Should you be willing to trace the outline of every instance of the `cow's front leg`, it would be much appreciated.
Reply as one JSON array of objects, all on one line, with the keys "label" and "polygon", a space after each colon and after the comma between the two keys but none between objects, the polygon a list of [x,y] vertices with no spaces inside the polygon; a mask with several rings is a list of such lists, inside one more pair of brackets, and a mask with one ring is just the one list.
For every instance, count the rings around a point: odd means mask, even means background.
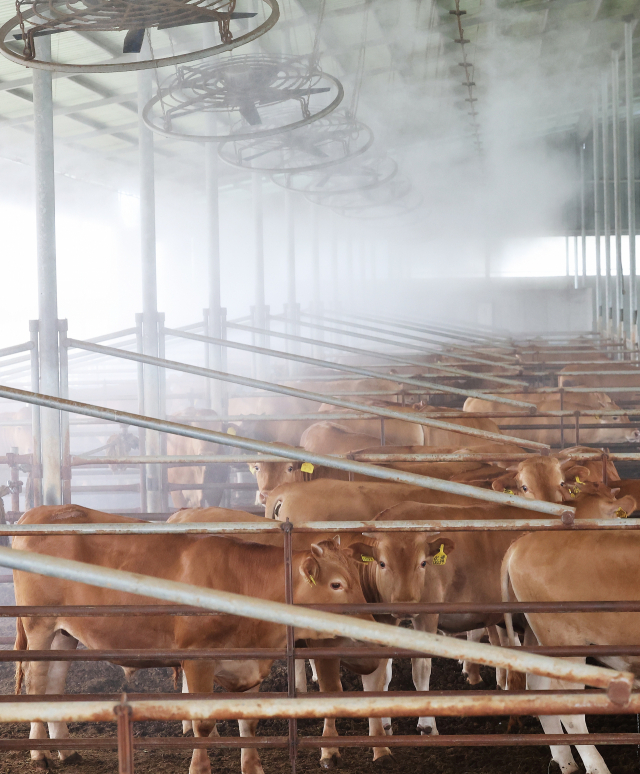
[{"label": "cow's front leg", "polygon": [[[377,669],[369,675],[362,675],[363,691],[376,691],[378,692],[387,690],[391,679],[392,667],[392,663],[391,659],[382,659]],[[386,767],[393,765],[391,754],[391,750],[387,747],[373,747],[373,759],[375,764]],[[370,736],[385,736],[385,720],[388,720],[388,728],[392,727],[390,719],[376,718],[369,718],[369,732]]]},{"label": "cow's front leg", "polygon": [[[46,694],[64,694],[67,675],[70,665],[70,661],[60,661],[58,662],[51,662],[49,666]],[[75,650],[78,644],[78,640],[62,631],[57,631],[51,645],[51,650]],[[69,733],[67,722],[48,722],[49,733],[50,739],[69,739]],[[61,761],[68,765],[79,763],[83,760],[79,753],[71,750],[59,750],[58,754]]]},{"label": "cow's front leg", "polygon": [[[505,643],[503,638],[504,632],[500,627],[494,625],[486,628],[489,636],[489,640],[490,644],[496,647],[504,646],[508,646],[508,636]],[[496,680],[497,688],[504,690],[507,688],[507,673],[505,669],[499,666],[496,670]]]},{"label": "cow's front leg", "polygon": [[[429,691],[430,678],[432,666],[432,660],[429,658],[414,658],[412,661],[412,675],[415,687],[417,691]],[[436,634],[438,625],[438,615],[419,615],[414,620],[413,626],[416,630]],[[437,727],[435,717],[419,717],[417,727],[421,734],[428,735],[439,735]]]},{"label": "cow's front leg", "polygon": [[[190,692],[195,693],[213,693],[215,662],[209,661],[188,661],[183,664],[184,673]],[[211,770],[207,748],[194,749],[188,774],[210,774]],[[195,737],[218,736],[216,720],[193,720],[192,724]]]},{"label": "cow's front leg", "polygon": [[[478,664],[465,660],[464,659],[462,667],[463,676],[465,676],[469,684],[473,686],[482,683],[482,678],[480,674],[480,668]],[[484,634],[485,630],[484,628],[480,629],[475,629],[467,632],[467,640],[473,642],[480,642]]]},{"label": "cow's front leg", "polygon": [[[342,686],[340,678],[340,659],[317,659],[315,665],[320,691],[324,693],[331,692],[342,692]],[[343,766],[339,748],[321,748],[321,753],[320,766],[327,769],[334,768]],[[336,727],[335,718],[324,718],[323,736],[339,736]]]},{"label": "cow's front leg", "polygon": [[[242,774],[264,774],[257,748],[242,748],[241,753],[241,770]],[[257,719],[238,720],[240,735],[242,737],[255,737],[258,723]],[[258,684],[255,688],[248,689],[252,692],[258,692],[260,687]]]}]

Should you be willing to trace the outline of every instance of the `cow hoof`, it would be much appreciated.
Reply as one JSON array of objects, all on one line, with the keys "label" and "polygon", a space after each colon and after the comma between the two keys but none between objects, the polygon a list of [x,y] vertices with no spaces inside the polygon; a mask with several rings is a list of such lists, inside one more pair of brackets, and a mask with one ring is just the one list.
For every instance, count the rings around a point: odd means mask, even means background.
[{"label": "cow hoof", "polygon": [[325,769],[342,768],[343,764],[342,759],[340,755],[334,753],[331,757],[327,758],[320,759],[320,766]]},{"label": "cow hoof", "polygon": [[419,730],[421,735],[430,735],[434,732],[431,726],[417,726],[418,730]]},{"label": "cow hoof", "polygon": [[83,759],[81,755],[77,752],[73,752],[72,754],[61,760],[61,764],[65,766],[72,765],[76,765],[82,763]]},{"label": "cow hoof", "polygon": [[391,731],[392,727],[393,726],[389,723],[390,724],[384,724],[383,726],[383,730],[386,732]]},{"label": "cow hoof", "polygon": [[39,759],[35,759],[31,761],[37,769],[45,771],[49,771],[53,769],[53,761],[48,758],[43,758]]},{"label": "cow hoof", "polygon": [[394,767],[395,763],[391,755],[392,754],[387,754],[374,760],[374,766],[379,769],[388,769]]}]

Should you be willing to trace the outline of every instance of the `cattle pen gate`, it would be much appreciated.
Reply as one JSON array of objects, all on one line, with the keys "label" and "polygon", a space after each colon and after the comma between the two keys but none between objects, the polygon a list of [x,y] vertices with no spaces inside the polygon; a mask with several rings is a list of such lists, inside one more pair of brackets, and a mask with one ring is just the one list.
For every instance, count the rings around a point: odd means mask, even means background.
[{"label": "cattle pen gate", "polygon": [[[522,714],[638,714],[640,702],[616,672],[558,661],[563,656],[638,655],[639,647],[523,648],[512,650],[439,637],[426,645],[418,632],[376,624],[370,633],[354,619],[330,619],[333,613],[415,614],[475,612],[474,606],[455,604],[377,604],[319,607],[318,631],[350,632],[354,639],[370,643],[353,648],[295,647],[293,625],[302,625],[307,609],[296,608],[271,619],[287,625],[287,647],[280,650],[214,650],[181,652],[71,651],[0,651],[1,661],[28,660],[100,661],[124,656],[132,662],[158,658],[284,659],[287,667],[288,694],[263,694],[258,698],[229,694],[220,699],[170,694],[148,698],[144,695],[3,697],[0,706],[1,722],[107,720],[117,724],[117,736],[54,740],[0,740],[0,749],[118,749],[121,774],[133,772],[133,751],[140,748],[263,747],[287,749],[294,771],[298,749],[346,746],[386,747],[563,744],[567,739],[546,734],[300,737],[296,719],[314,717],[398,717],[410,715],[459,716]],[[36,449],[40,449],[38,407],[61,410],[63,462],[59,481],[63,502],[72,502],[71,472],[86,466],[138,466],[142,473],[140,517],[149,523],[63,526],[14,524],[21,511],[18,480],[20,469],[28,473],[30,504],[39,504],[47,490],[45,452],[41,464],[37,455],[12,453],[5,460],[11,469],[12,506],[0,535],[35,534],[131,534],[179,533],[200,534],[245,534],[279,531],[284,537],[286,602],[292,606],[291,557],[293,532],[425,532],[489,530],[528,530],[637,529],[636,520],[575,521],[572,507],[536,501],[374,465],[390,461],[498,460],[511,462],[549,451],[546,445],[517,439],[518,425],[504,428],[526,452],[511,454],[480,454],[463,451],[441,454],[354,454],[340,458],[187,425],[159,418],[69,400],[67,364],[75,360],[66,354],[60,358],[62,397],[0,386],[0,397],[31,404]],[[240,464],[259,459],[292,459],[475,497],[523,508],[523,519],[514,521],[448,522],[316,522],[294,527],[290,522],[257,524],[161,524],[167,513],[166,474],[158,473],[159,465]],[[363,697],[299,693],[295,685],[295,659],[350,655],[407,658],[427,653],[555,675],[592,686],[586,690],[549,692],[481,691],[469,696],[451,692],[384,694],[368,693]],[[369,376],[373,368],[321,360],[250,344],[227,341],[193,333],[193,325],[184,338],[210,346],[238,348],[252,354],[253,377],[241,377],[200,366],[78,340],[61,337],[61,353],[71,349],[137,362],[137,378],[144,379],[144,367],[158,367],[229,383],[335,405],[349,413],[302,413],[305,419],[360,417],[379,418],[383,446],[385,418],[398,418],[486,438],[494,434],[448,424],[457,415],[445,405],[426,415],[359,403],[353,393],[326,395],[258,379],[255,356],[274,355],[289,362]],[[519,363],[532,344],[499,340],[499,346],[511,355],[494,360],[498,373],[469,371],[485,343],[484,338],[469,356],[443,344],[441,354],[451,375],[434,363],[427,378],[384,376],[399,383],[395,399],[402,405],[417,398],[468,395],[500,397],[501,393],[522,392],[520,399],[504,398],[504,411],[481,412],[486,418],[529,417],[537,409],[525,399],[528,393],[580,394],[582,387],[553,388],[551,381],[565,361]],[[145,719],[215,718],[223,719],[280,717],[289,719],[288,737],[214,737],[191,739],[133,736],[133,722]],[[71,454],[71,414],[140,429],[140,455]],[[636,429],[639,412],[636,394],[617,409],[574,411],[561,409],[542,413],[550,421],[540,429],[560,429],[562,447],[574,440],[579,446],[581,429],[601,428]],[[131,590],[131,580],[92,566],[63,567],[64,563],[1,548],[0,565]],[[158,589],[163,583],[149,577],[140,592],[163,600],[162,612],[171,615],[211,615],[210,610],[230,611],[212,599],[215,593],[193,588]],[[145,454],[145,434],[157,430],[234,447],[243,453],[192,458]],[[491,605],[490,612],[591,611],[640,612],[640,602],[621,601],[608,603],[584,601],[572,603],[504,603]],[[596,337],[587,337],[590,351],[599,350],[616,361],[625,375],[637,368],[635,351]],[[633,446],[620,444],[614,450],[575,453],[575,459],[603,459],[636,466],[640,458]],[[157,614],[157,605],[65,610],[70,615],[137,616]],[[572,735],[572,744],[639,744],[640,733]],[[244,420],[268,421],[292,415],[222,415],[218,416],[225,429]],[[57,611],[44,606],[27,610],[3,605],[1,617],[52,615]],[[37,340],[1,353],[8,356],[30,348],[31,375],[37,375]],[[247,615],[265,615],[269,604],[234,600]],[[460,378],[458,370],[475,378],[474,387],[449,388],[446,378]],[[562,348],[562,337],[553,349],[569,362],[580,362],[580,349]],[[316,349],[355,349],[339,343],[314,342]],[[360,337],[345,318],[339,336]],[[550,518],[525,519],[528,510],[546,513]],[[399,364],[404,356],[395,353],[385,368]],[[162,511],[149,511],[150,502],[161,502]],[[636,389],[611,388],[623,397]],[[622,414],[629,419],[625,425],[612,420]],[[545,657],[542,661],[528,660],[528,654]],[[493,379],[491,388],[476,385]],[[513,373],[504,377],[506,361]],[[470,341],[471,333],[456,334]]]}]

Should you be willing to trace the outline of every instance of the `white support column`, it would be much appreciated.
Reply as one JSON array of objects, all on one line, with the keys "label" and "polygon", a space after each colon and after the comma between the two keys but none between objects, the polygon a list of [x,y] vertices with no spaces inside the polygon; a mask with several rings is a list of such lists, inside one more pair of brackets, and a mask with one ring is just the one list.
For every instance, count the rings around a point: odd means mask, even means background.
[{"label": "white support column", "polygon": [[[213,143],[205,143],[206,220],[208,283],[208,302],[207,335],[221,339],[223,330],[222,319],[223,314],[221,296],[220,240],[219,231],[220,227],[218,177],[218,152],[217,145]],[[225,386],[223,382],[208,379],[210,407],[219,413],[224,413],[224,404]],[[210,367],[215,370],[222,370],[222,350],[221,346],[209,345]]]},{"label": "white support column", "polygon": [[610,216],[609,155],[609,105],[608,86],[609,74],[605,72],[602,79],[602,140],[603,162],[602,168],[603,180],[603,208],[605,259],[605,329],[607,338],[612,335],[613,315],[612,302],[613,304],[611,265],[611,239]]},{"label": "white support column", "polygon": [[580,150],[580,165],[581,187],[581,209],[580,213],[581,231],[581,243],[580,278],[579,287],[586,287],[586,193],[585,157],[586,149],[586,143],[582,143]]},{"label": "white support column", "polygon": [[580,287],[579,255],[578,250],[578,237],[579,236],[575,235],[573,241],[574,243],[573,247],[574,259],[573,263],[574,283],[574,289],[579,289]]},{"label": "white support column", "polygon": [[[40,390],[47,395],[59,396],[59,366],[55,208],[54,150],[53,125],[52,72],[33,68],[33,92],[36,194],[35,199],[38,289],[40,373]],[[44,505],[62,504],[60,411],[42,407],[41,412],[42,466],[43,470],[42,493]],[[44,36],[36,40],[40,59],[51,59],[51,37]]]},{"label": "white support column", "polygon": [[601,333],[604,329],[603,302],[601,268],[601,218],[600,169],[599,159],[601,154],[600,131],[599,98],[596,90],[594,102],[592,122],[593,128],[593,139],[592,143],[593,149],[594,221],[595,257],[595,330]]},{"label": "white support column", "polygon": [[630,265],[628,288],[629,296],[629,325],[631,346],[635,347],[638,342],[638,295],[636,273],[636,204],[635,181],[635,138],[633,104],[634,93],[633,82],[633,30],[637,21],[625,21],[625,88],[626,124],[627,186],[628,218],[629,249]]},{"label": "white support column", "polygon": [[[147,70],[137,73],[139,126],[140,220],[142,289],[143,303],[143,353],[159,357],[156,258],[154,151],[153,133],[144,124],[142,117],[143,108],[152,97],[152,72]],[[144,392],[145,414],[154,417],[161,417],[158,367],[144,365]],[[147,465],[147,512],[158,512],[162,511],[161,471],[159,465]],[[145,446],[147,455],[161,455],[161,440],[159,432],[147,430]],[[148,40],[145,40],[140,57],[147,59],[150,55]]]},{"label": "white support column", "polygon": [[[296,269],[295,193],[289,189],[285,189],[284,196],[285,213],[287,284],[287,298],[285,306],[286,326],[287,333],[294,335],[300,335],[299,316],[299,308],[297,300]],[[287,343],[287,351],[298,352],[299,348],[296,342],[291,341]],[[293,363],[290,363],[290,370],[292,370]]]},{"label": "white support column", "polygon": [[[268,314],[265,302],[265,281],[264,246],[262,176],[260,172],[252,172],[252,194],[254,237],[254,257],[255,301],[252,310],[252,317],[253,325],[260,328],[268,328]],[[253,355],[253,373],[259,378],[266,378],[266,364],[264,358]],[[263,333],[252,337],[254,343],[262,347],[268,347],[268,339]]]},{"label": "white support column", "polygon": [[335,213],[331,213],[331,282],[333,289],[333,300],[334,311],[339,312],[341,307],[340,288],[339,262],[338,251],[338,218]]},{"label": "white support column", "polygon": [[622,234],[621,211],[620,160],[620,126],[619,115],[620,109],[619,86],[619,55],[617,51],[612,51],[611,73],[612,83],[612,118],[613,152],[614,206],[615,249],[616,253],[616,278],[615,282],[616,294],[616,304],[613,331],[614,336],[620,341],[624,339],[624,278],[622,262]]}]

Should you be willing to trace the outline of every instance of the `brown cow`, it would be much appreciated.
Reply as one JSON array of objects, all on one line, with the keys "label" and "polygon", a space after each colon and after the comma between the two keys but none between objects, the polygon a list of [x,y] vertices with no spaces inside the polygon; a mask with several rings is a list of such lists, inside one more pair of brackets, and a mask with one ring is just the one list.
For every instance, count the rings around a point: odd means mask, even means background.
[{"label": "brown cow", "polygon": [[[467,448],[470,441],[479,442],[481,440],[470,436],[423,425],[424,437],[424,444],[430,446],[454,446]],[[465,417],[464,411],[446,408],[448,413],[458,413],[457,417],[442,418],[441,421],[475,429],[501,434],[501,430],[496,422],[489,418],[483,418]],[[433,406],[426,404],[418,404],[413,407],[423,414],[430,414],[443,411],[441,407]]]},{"label": "brown cow", "polygon": [[[607,393],[609,388],[635,388],[638,392],[631,391],[627,392],[613,392],[613,395],[618,396],[621,400],[634,401],[640,397],[640,369],[637,363],[621,362],[614,361],[595,364],[584,363],[586,364],[575,363],[568,365],[558,373],[558,387],[565,387],[577,386],[590,388]],[[616,372],[611,374],[603,373],[583,373],[595,371],[600,372]]]},{"label": "brown cow", "polygon": [[[557,420],[552,417],[534,416],[520,416],[511,418],[500,418],[499,423],[504,432],[508,432],[511,425],[527,425],[532,429],[516,430],[518,436],[524,439],[547,444],[558,449],[562,442],[560,429],[535,429],[539,425],[555,424]],[[624,443],[640,441],[640,430],[631,428],[597,428],[585,429],[580,427],[580,439],[584,442],[597,445],[605,445],[609,443]],[[588,394],[569,394],[564,396],[562,408],[569,411],[601,410],[606,411],[620,409],[605,393],[595,392]],[[560,395],[518,393],[506,397],[527,401],[536,404],[539,412],[559,411],[561,408]],[[469,398],[464,403],[464,410],[470,412],[505,412],[505,406],[488,400]],[[594,416],[584,417],[583,422],[591,424],[609,424],[628,423],[628,418],[621,410],[618,416]],[[572,437],[573,427],[565,425],[564,434],[565,441]]]},{"label": "brown cow", "polygon": [[[441,533],[436,542],[445,545],[444,553],[449,554],[446,539],[450,539],[455,547],[451,560],[447,559],[444,565],[427,564],[421,597],[415,600],[415,588],[410,589],[412,600],[424,603],[468,603],[489,604],[501,601],[500,570],[502,560],[510,544],[524,533],[514,532],[475,531],[471,532]],[[421,503],[404,502],[384,511],[378,516],[377,520],[434,520],[521,519],[524,515],[522,510],[509,506],[482,505],[478,506],[437,506]],[[407,535],[402,549],[406,554],[391,554],[388,545],[378,550],[379,533],[370,533],[375,545],[370,551],[376,560],[377,565],[369,564],[360,572],[374,573],[380,601],[390,602],[396,588],[406,588],[406,569],[423,560],[419,550],[419,540],[411,553],[411,540],[417,535]],[[414,629],[434,633],[439,629],[449,634],[458,634],[494,626],[502,620],[499,614],[474,613],[451,615],[419,614],[413,618]],[[611,518],[622,504],[625,508],[636,507],[631,497],[622,502],[582,493],[575,499],[576,518]],[[426,658],[413,659],[413,674],[416,690],[429,690],[431,660]],[[418,727],[423,733],[438,733],[434,718],[419,718]],[[370,598],[367,583],[363,582],[364,595]],[[535,512],[527,512],[526,518],[536,518]],[[396,541],[392,544],[397,552],[401,542]]]},{"label": "brown cow", "polygon": [[[378,439],[381,434],[381,420],[384,420],[385,443],[407,446],[414,445],[424,445],[424,437],[423,426],[410,421],[381,417],[374,419],[340,419],[339,424],[355,433],[360,433],[372,436]],[[412,408],[386,401],[362,399],[357,402],[381,408],[386,408],[403,413],[416,413]],[[321,404],[318,410],[321,413],[337,413],[348,412],[352,414],[351,410],[343,409],[327,404]]]},{"label": "brown cow", "polygon": [[[217,484],[226,481],[227,467],[220,464],[207,464],[200,466],[168,467],[167,479],[170,484],[203,484],[203,489],[175,490],[171,491],[172,502],[176,508],[191,507],[200,507],[206,505],[215,506],[219,505],[223,493],[221,488],[207,489],[205,484]],[[191,456],[224,454],[224,447],[215,443],[174,435],[167,435],[167,454],[173,456]],[[222,424],[218,421],[216,412],[210,409],[188,408],[168,418],[173,421],[223,433]]]},{"label": "brown cow", "polygon": [[[284,556],[279,548],[215,536],[165,535],[136,536],[134,552],[131,536],[74,535],[70,536],[23,536],[13,539],[15,548],[181,582],[284,603]],[[241,617],[222,615],[193,618],[174,616],[146,618],[143,625],[128,619],[68,617],[62,614],[48,618],[19,618],[16,649],[74,649],[79,641],[90,648],[111,649],[255,647],[284,648],[286,636],[284,626]],[[293,599],[299,604],[324,603],[364,603],[355,565],[334,541],[325,541],[293,555]],[[14,575],[16,600],[18,605],[81,605],[158,603],[132,594],[16,571]],[[230,662],[224,660],[211,662],[171,660],[163,663],[145,663],[144,666],[182,666],[191,692],[211,693],[215,679],[226,691],[256,690],[270,669],[272,661]],[[25,513],[19,523],[131,523],[137,520],[72,506],[41,506]],[[68,662],[28,662],[25,669],[28,694],[63,693]],[[242,751],[242,774],[261,774],[262,769],[256,749]],[[190,774],[208,774],[210,767],[207,752],[201,748],[193,752]],[[215,722],[194,721],[195,736],[217,735]],[[258,721],[240,721],[240,736],[254,736]],[[50,724],[51,738],[68,737],[66,724]],[[44,768],[51,753],[32,750],[31,758]],[[46,732],[42,723],[32,723],[30,738],[45,738]],[[296,630],[297,637],[312,636],[312,631]],[[73,752],[60,752],[61,759],[69,759]],[[19,665],[18,685],[23,671]]]},{"label": "brown cow", "polygon": [[[592,601],[640,600],[640,535],[632,531],[593,531],[568,534],[561,532],[538,532],[525,535],[515,542],[505,556],[502,567],[502,599],[509,601],[509,585],[518,601]],[[544,646],[565,646],[572,647],[585,645],[640,646],[640,618],[639,614],[603,612],[596,615],[587,613],[567,613],[525,614],[529,625],[538,643]],[[570,715],[566,716],[543,716],[539,718],[546,734],[568,733],[567,744],[550,746],[552,757],[562,771],[569,774],[579,770],[569,747],[572,733],[588,734],[585,716]],[[592,774],[610,774],[610,770],[594,746],[581,745],[576,748],[587,770]],[[574,683],[527,675],[527,687],[533,690],[550,689],[556,690],[575,689]],[[637,656],[598,657],[606,665],[639,673],[640,663]]]}]

